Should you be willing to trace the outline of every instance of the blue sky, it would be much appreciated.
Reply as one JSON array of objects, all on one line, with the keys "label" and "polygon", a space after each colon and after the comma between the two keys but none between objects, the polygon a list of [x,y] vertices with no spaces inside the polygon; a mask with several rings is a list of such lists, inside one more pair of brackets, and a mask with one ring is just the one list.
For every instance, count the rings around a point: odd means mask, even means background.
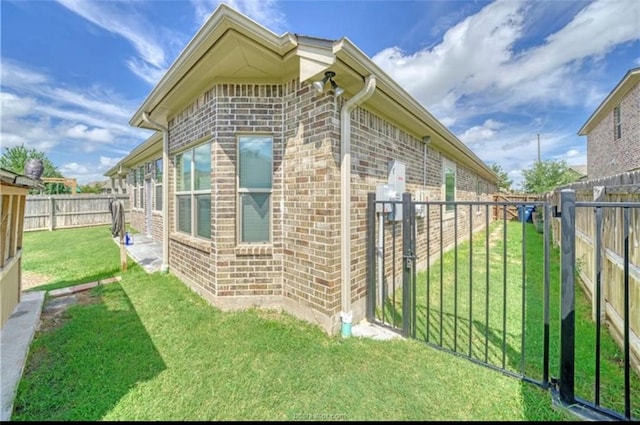
[{"label": "blue sky", "polygon": [[[278,34],[287,32],[332,39],[348,37],[487,163],[499,163],[519,187],[522,169],[530,168],[538,155],[538,135],[542,159],[562,159],[573,165],[586,164],[586,137],[577,136],[578,130],[629,69],[640,66],[640,0],[577,1],[568,0],[500,1],[425,0],[421,1],[317,1],[235,0],[225,2]],[[1,72],[0,91],[1,118],[0,141],[3,148],[21,144],[45,152],[66,177],[75,177],[80,184],[105,179],[102,174],[151,134],[127,125],[130,117],[219,2],[214,0],[85,1],[69,0],[1,0]]]}]

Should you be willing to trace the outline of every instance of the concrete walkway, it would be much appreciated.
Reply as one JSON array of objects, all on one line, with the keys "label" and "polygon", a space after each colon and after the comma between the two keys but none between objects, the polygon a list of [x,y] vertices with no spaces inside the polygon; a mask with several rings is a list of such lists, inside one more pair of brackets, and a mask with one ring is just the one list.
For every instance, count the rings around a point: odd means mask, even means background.
[{"label": "concrete walkway", "polygon": [[45,297],[45,290],[23,293],[20,302],[0,332],[0,421],[9,421],[12,413],[15,394],[24,369],[27,354],[32,340],[38,325]]},{"label": "concrete walkway", "polygon": [[[160,271],[162,264],[162,244],[153,240],[148,236],[141,234],[133,234],[132,237],[133,243],[130,245],[126,245],[128,255],[144,268],[149,273]],[[113,238],[114,242],[119,245],[119,238]]]}]

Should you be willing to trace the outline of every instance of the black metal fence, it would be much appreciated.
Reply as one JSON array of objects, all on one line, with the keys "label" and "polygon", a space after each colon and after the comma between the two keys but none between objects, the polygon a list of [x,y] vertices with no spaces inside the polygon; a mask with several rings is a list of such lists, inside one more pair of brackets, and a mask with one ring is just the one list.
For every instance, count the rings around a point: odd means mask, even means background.
[{"label": "black metal fence", "polygon": [[[628,334],[624,346],[624,411],[605,407],[600,401],[600,321],[596,325],[596,371],[593,401],[575,395],[575,229],[571,222],[575,207],[595,207],[595,215],[603,207],[640,208],[640,204],[580,203],[563,192],[561,211],[544,201],[526,202],[476,202],[472,201],[444,202],[412,202],[410,194],[404,193],[401,202],[376,201],[373,192],[368,197],[367,232],[367,320],[409,337],[552,391],[558,403],[586,409],[613,419],[632,419]],[[560,258],[551,258],[551,216],[562,216],[562,250]],[[561,274],[561,285],[551,288],[551,266]],[[520,213],[518,221],[510,220],[506,210],[515,206]],[[497,208],[502,218],[494,221],[492,212]],[[401,207],[402,220],[392,220]],[[558,379],[550,376],[551,369],[558,370]],[[628,313],[625,309],[625,328],[629,328]],[[627,281],[625,285],[627,310],[629,306]],[[557,295],[553,302],[549,297],[552,293]]]}]

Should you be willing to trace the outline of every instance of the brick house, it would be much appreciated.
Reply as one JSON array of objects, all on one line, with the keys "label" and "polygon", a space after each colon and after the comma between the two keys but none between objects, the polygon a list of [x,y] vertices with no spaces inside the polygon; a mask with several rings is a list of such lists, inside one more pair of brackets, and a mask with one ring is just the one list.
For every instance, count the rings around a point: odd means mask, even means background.
[{"label": "brick house", "polygon": [[[130,119],[131,126],[159,130],[106,174],[127,173],[132,201],[131,225],[163,243],[163,267],[215,305],[225,310],[257,306],[280,309],[317,324],[333,335],[344,321],[364,319],[366,287],[365,230],[367,194],[388,181],[389,165],[401,162],[406,171],[406,191],[424,194],[431,199],[490,200],[498,177],[477,156],[346,38],[334,41],[286,33],[279,36],[222,3],[194,37]],[[445,211],[444,243],[451,246],[456,222]],[[468,211],[459,213],[457,226],[461,234],[469,227]],[[417,230],[424,233],[426,220],[441,220],[441,211],[434,208]],[[477,209],[478,223],[483,223],[483,211]]]},{"label": "brick house", "polygon": [[589,180],[615,175],[633,170],[640,169],[640,68],[635,68],[628,71],[622,79],[597,108],[578,132],[579,136],[587,136],[587,175]]}]

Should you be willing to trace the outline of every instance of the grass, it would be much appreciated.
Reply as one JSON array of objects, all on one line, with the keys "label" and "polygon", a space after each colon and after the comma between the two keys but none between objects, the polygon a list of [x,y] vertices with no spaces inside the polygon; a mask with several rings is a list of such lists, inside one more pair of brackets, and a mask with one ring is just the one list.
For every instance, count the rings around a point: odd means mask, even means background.
[{"label": "grass", "polygon": [[[457,251],[449,251],[426,271],[419,272],[416,279],[416,315],[414,336],[419,340],[449,350],[539,382],[543,381],[543,320],[544,252],[543,235],[535,231],[535,226],[510,221],[505,228],[502,223],[492,223],[488,237],[484,231],[474,235],[472,244],[466,242],[459,245]],[[576,301],[575,396],[593,403],[595,399],[595,324],[591,320],[591,305],[580,289],[576,289]],[[624,412],[624,369],[620,360],[624,357],[622,351],[603,327],[601,345],[601,370],[600,405],[618,412]],[[552,377],[559,375],[560,283],[560,255],[557,247],[552,247],[550,253],[549,372]],[[394,302],[385,302],[384,317],[397,326],[402,325],[402,290],[398,288]],[[640,417],[640,378],[632,371],[631,378],[632,416]],[[377,316],[381,319],[383,312],[378,308]],[[525,262],[523,266],[523,237]]]},{"label": "grass", "polygon": [[[69,308],[57,326],[38,331],[31,346],[23,378],[19,384],[12,421],[57,420],[495,420],[573,420],[572,416],[552,408],[549,392],[413,340],[379,341],[366,339],[330,337],[315,326],[278,312],[257,310],[229,313],[212,307],[173,276],[147,273],[137,265],[119,273],[119,251],[105,228],[29,233],[24,244],[24,268],[29,272],[50,274],[56,285],[69,284],[107,272],[123,276],[120,282],[93,288],[80,303]],[[77,272],[66,270],[73,264],[80,264]]]},{"label": "grass", "polygon": [[[110,277],[120,273],[120,254],[119,247],[111,240],[111,233],[108,226],[98,226],[51,231],[25,232],[23,238],[24,255],[23,260],[23,268],[26,275],[37,275],[41,280],[46,281],[45,285],[38,286],[38,290],[51,290]],[[129,259],[128,267],[134,266],[135,262]]]}]

